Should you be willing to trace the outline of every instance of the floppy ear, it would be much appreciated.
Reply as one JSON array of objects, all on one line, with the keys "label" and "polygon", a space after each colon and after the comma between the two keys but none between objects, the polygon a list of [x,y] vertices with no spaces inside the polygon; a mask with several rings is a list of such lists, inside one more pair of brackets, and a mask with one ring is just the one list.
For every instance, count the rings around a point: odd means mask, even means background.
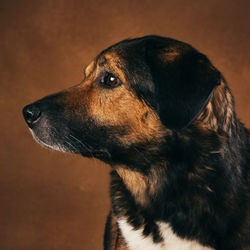
[{"label": "floppy ear", "polygon": [[151,44],[147,49],[147,62],[151,71],[152,78],[155,85],[156,98],[158,103],[158,110],[161,121],[168,128],[176,130],[181,129],[189,125],[207,103],[211,94],[217,85],[220,85],[221,76],[219,71],[212,65],[206,56],[200,53],[187,44],[181,43],[176,41],[177,46],[172,42],[171,47],[169,44],[165,45],[161,42],[161,44]]}]

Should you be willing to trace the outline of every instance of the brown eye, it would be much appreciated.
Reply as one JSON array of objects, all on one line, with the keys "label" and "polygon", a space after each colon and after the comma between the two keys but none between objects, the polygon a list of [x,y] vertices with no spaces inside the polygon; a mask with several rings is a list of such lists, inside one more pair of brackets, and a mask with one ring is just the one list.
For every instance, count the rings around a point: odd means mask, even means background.
[{"label": "brown eye", "polygon": [[113,73],[106,72],[101,78],[100,83],[106,87],[113,88],[119,86],[121,83],[120,79],[112,74]]}]

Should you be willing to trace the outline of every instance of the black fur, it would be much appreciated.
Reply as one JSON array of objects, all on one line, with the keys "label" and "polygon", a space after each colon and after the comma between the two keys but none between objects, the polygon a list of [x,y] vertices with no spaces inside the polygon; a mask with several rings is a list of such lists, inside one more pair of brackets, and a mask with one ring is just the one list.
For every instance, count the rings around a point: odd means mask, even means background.
[{"label": "black fur", "polygon": [[[155,244],[163,240],[156,222],[162,221],[170,224],[174,231],[179,237],[197,241],[204,245],[209,246],[217,250],[227,250],[248,249],[250,244],[249,177],[250,146],[249,141],[249,132],[237,118],[231,93],[220,73],[205,56],[187,44],[171,39],[154,36],[148,36],[142,38],[126,40],[112,46],[104,51],[96,58],[95,67],[99,58],[110,52],[115,52],[123,62],[118,66],[124,73],[129,84],[129,89],[157,113],[167,132],[162,140],[138,141],[125,146],[116,138],[121,138],[129,132],[125,126],[99,124],[88,115],[87,104],[81,105],[81,101],[74,101],[69,106],[65,101],[69,92],[78,100],[84,95],[83,91],[76,88],[40,100],[32,105],[41,110],[42,114],[40,120],[30,126],[37,137],[49,144],[61,145],[63,149],[89,157],[96,157],[110,164],[113,169],[111,173],[111,188],[112,212],[107,220],[104,249],[116,249],[110,242],[111,215],[117,218],[124,216],[135,229],[142,228],[145,236],[151,235]],[[129,170],[140,174],[150,183],[158,183],[155,187],[157,191],[153,196],[147,191],[147,198],[150,202],[148,206],[143,206],[125,184],[115,168],[120,165]],[[41,121],[45,121],[50,127],[44,127]],[[30,106],[24,109],[25,117]],[[218,88],[222,88],[219,96]]]}]

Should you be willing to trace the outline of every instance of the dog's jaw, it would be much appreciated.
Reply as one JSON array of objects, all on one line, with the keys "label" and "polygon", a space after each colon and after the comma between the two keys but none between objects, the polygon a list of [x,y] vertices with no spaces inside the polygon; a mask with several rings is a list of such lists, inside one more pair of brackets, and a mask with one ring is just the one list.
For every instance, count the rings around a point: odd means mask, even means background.
[{"label": "dog's jaw", "polygon": [[46,143],[40,139],[39,139],[38,135],[37,137],[33,130],[29,128],[30,132],[31,132],[32,136],[36,142],[45,148],[52,150],[58,151],[66,153],[66,152],[70,152],[70,151],[61,145],[55,144],[51,145],[47,143]]}]

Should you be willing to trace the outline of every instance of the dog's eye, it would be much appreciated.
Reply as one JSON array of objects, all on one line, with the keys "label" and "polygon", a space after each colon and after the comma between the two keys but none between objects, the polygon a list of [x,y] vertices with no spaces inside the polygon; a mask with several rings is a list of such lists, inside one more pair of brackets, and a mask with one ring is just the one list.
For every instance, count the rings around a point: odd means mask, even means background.
[{"label": "dog's eye", "polygon": [[106,87],[113,88],[119,86],[121,83],[120,79],[112,74],[113,73],[106,72],[101,76],[100,83]]}]

